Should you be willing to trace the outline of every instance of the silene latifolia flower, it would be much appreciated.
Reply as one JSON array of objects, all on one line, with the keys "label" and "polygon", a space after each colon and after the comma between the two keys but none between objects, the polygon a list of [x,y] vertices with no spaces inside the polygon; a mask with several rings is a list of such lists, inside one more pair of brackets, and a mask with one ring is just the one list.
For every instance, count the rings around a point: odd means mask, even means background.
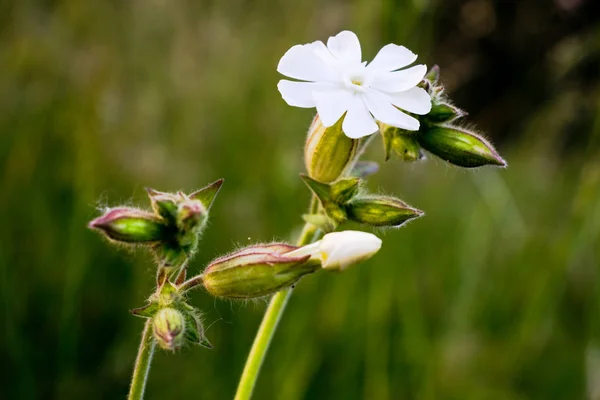
[{"label": "silene latifolia flower", "polygon": [[277,70],[282,74],[299,81],[282,80],[277,84],[283,98],[289,105],[305,108],[316,108],[323,125],[327,127],[333,126],[345,113],[342,128],[345,134],[351,138],[360,138],[376,132],[379,128],[376,121],[410,131],[417,131],[420,125],[418,120],[405,112],[421,115],[427,114],[431,109],[431,99],[427,91],[417,86],[423,79],[427,71],[425,64],[405,68],[417,60],[417,55],[404,47],[389,43],[381,49],[371,63],[363,62],[359,40],[353,32],[343,31],[328,40],[326,45],[319,40],[309,44],[292,46],[280,60]]}]

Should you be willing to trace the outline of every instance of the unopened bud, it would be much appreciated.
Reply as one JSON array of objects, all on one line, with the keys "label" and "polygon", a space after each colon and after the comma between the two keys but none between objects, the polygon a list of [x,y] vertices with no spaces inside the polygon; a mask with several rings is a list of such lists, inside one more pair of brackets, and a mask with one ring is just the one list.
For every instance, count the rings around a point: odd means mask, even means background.
[{"label": "unopened bud", "polygon": [[163,349],[173,351],[179,348],[184,344],[185,332],[185,317],[181,312],[173,308],[163,308],[157,312],[153,319],[153,329],[154,337],[159,346]]},{"label": "unopened bud", "polygon": [[319,267],[313,263],[307,263],[310,256],[306,255],[298,256],[289,256],[285,254],[297,248],[286,244],[268,244],[251,246],[214,260],[205,270],[201,276],[202,282],[207,291],[211,294],[218,297],[246,299],[260,297],[274,293],[295,283],[304,275],[314,272]]},{"label": "unopened bud", "polygon": [[450,122],[466,115],[466,113],[457,107],[448,103],[444,102],[439,103],[434,105],[433,106],[429,114],[423,117],[431,123],[439,123]]},{"label": "unopened bud", "polygon": [[376,227],[398,227],[410,220],[422,216],[423,212],[410,206],[398,199],[392,197],[382,196],[368,196],[355,199],[347,207],[348,218],[354,221]]},{"label": "unopened bud", "polygon": [[198,200],[193,200],[188,198],[179,203],[177,213],[177,225],[180,230],[184,232],[192,231],[202,226],[207,217],[207,211],[202,203]]},{"label": "unopened bud", "polygon": [[288,254],[296,256],[310,255],[311,259],[320,263],[322,268],[341,271],[350,266],[370,258],[381,248],[382,241],[376,236],[367,232],[350,231],[335,232],[326,234],[320,241],[302,247]]},{"label": "unopened bud", "polygon": [[478,167],[486,165],[494,165],[504,167],[508,164],[501,158],[492,145],[483,138],[476,134],[463,129],[443,126],[431,126],[418,134],[418,140],[422,147],[437,156],[448,162],[461,167],[469,168]]},{"label": "unopened bud", "polygon": [[426,80],[433,84],[436,84],[439,80],[440,73],[440,69],[438,65],[435,65],[431,67],[431,68],[426,74],[424,78]]},{"label": "unopened bud", "polygon": [[159,241],[164,237],[165,231],[165,225],[156,217],[149,213],[131,208],[121,207],[108,210],[105,214],[95,219],[88,224],[90,228],[97,229],[104,233],[107,237],[113,240],[126,243],[149,243]]},{"label": "unopened bud", "polygon": [[357,151],[358,145],[358,140],[349,138],[343,133],[342,126],[342,118],[334,125],[330,127],[325,127],[317,114],[309,130],[305,146],[305,164],[309,176],[319,181],[327,183],[332,182],[338,179],[353,161]]},{"label": "unopened bud", "polygon": [[180,194],[176,194],[158,191],[150,188],[146,188],[146,191],[150,199],[153,211],[162,217],[166,220],[171,223],[176,221],[178,205],[181,200]]},{"label": "unopened bud", "polygon": [[420,146],[417,141],[414,134],[410,134],[403,130],[386,124],[380,124],[380,130],[382,133],[385,155],[385,161],[389,160],[392,152],[399,156],[403,161],[410,162],[422,159],[424,156]]}]

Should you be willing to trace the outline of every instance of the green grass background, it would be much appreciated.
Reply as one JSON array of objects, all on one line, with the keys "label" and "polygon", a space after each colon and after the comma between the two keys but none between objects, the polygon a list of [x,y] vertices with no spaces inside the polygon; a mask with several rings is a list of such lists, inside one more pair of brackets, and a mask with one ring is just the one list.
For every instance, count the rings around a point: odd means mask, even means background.
[{"label": "green grass background", "polygon": [[[100,206],[119,204],[148,205],[143,188],[190,191],[222,177],[226,181],[212,210],[210,223],[190,271],[200,271],[207,262],[237,246],[263,241],[294,239],[310,196],[301,180],[303,140],[314,111],[287,107],[276,90],[278,59],[293,44],[323,39],[343,29],[353,29],[361,39],[366,61],[384,44],[394,42],[413,48],[428,65],[439,63],[451,94],[471,115],[469,120],[488,133],[510,165],[508,169],[460,170],[434,158],[413,165],[390,160],[369,182],[369,189],[399,196],[428,214],[400,230],[380,231],[384,248],[371,260],[342,274],[320,274],[302,279],[277,332],[256,389],[256,399],[600,399],[600,305],[598,268],[600,256],[600,86],[598,80],[600,24],[586,1],[336,1],[178,1],[157,0],[107,1],[0,1],[0,329],[0,399],[124,399],[143,322],[127,312],[143,304],[153,285],[154,267],[147,253],[114,248],[85,226]],[[147,399],[231,399],[266,302],[221,302],[198,290],[191,301],[203,311],[213,349],[187,348],[172,354],[158,353],[150,374]],[[380,139],[375,140],[367,158],[384,163]]]}]

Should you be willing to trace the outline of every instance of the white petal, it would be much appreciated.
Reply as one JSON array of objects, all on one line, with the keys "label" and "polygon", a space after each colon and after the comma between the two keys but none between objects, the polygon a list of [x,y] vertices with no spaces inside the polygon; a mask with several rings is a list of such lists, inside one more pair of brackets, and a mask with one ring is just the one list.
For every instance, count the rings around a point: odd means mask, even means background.
[{"label": "white petal", "polygon": [[324,126],[329,127],[335,124],[349,108],[353,99],[353,94],[347,90],[341,89],[324,92],[313,92],[313,98],[320,118]]},{"label": "white petal", "polygon": [[388,93],[387,95],[391,101],[392,104],[404,110],[415,114],[424,115],[431,111],[431,99],[427,91],[419,87],[414,87],[405,91],[394,93]]},{"label": "white petal", "polygon": [[404,46],[400,46],[393,44],[388,44],[381,49],[370,64],[368,64],[367,68],[372,71],[376,70],[385,71],[393,71],[411,64],[417,59],[417,55],[412,52]]},{"label": "white petal", "polygon": [[342,31],[337,35],[328,39],[327,46],[330,51],[338,60],[346,63],[357,64],[361,62],[362,55],[361,54],[361,48],[360,43],[356,35],[350,31]]},{"label": "white petal", "polygon": [[426,74],[427,70],[425,65],[418,65],[399,71],[382,73],[375,76],[371,86],[372,87],[379,90],[390,93],[398,92],[407,90],[417,85],[423,78]]},{"label": "white petal", "polygon": [[414,131],[419,129],[419,121],[394,107],[387,96],[374,90],[370,90],[362,94],[364,101],[368,109],[378,121],[403,129]]},{"label": "white petal", "polygon": [[321,81],[330,82],[339,80],[339,76],[331,65],[328,65],[314,50],[314,44],[307,45],[298,45],[294,46],[287,51],[281,59],[276,70],[286,76],[296,79],[308,81]]},{"label": "white petal", "polygon": [[327,90],[331,86],[325,83],[307,82],[296,82],[285,80],[280,80],[277,86],[283,98],[289,105],[304,108],[312,108],[316,106],[313,97],[313,92],[316,90]]},{"label": "white petal", "polygon": [[305,45],[311,49],[324,63],[330,66],[337,66],[338,62],[327,47],[322,41],[316,41],[309,44]]},{"label": "white petal", "polygon": [[342,270],[351,265],[358,263],[371,257],[381,249],[382,241],[376,236],[369,233],[357,231],[343,231],[326,234],[320,242],[319,250],[323,268],[330,269]]},{"label": "white petal", "polygon": [[346,136],[356,139],[375,133],[379,128],[364,103],[361,95],[358,94],[354,95],[351,103],[343,122],[342,128]]}]

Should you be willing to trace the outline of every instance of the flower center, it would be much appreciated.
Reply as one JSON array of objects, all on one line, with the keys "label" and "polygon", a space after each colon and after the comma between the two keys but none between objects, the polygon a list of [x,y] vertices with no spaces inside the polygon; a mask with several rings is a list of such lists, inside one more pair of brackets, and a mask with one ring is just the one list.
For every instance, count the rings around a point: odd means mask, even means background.
[{"label": "flower center", "polygon": [[363,92],[368,89],[370,83],[370,79],[368,74],[363,65],[359,65],[354,67],[349,70],[344,71],[344,83],[347,88],[355,92]]},{"label": "flower center", "polygon": [[353,76],[355,77],[351,77],[350,82],[354,85],[358,86],[362,86],[364,83],[364,77],[362,76]]}]

